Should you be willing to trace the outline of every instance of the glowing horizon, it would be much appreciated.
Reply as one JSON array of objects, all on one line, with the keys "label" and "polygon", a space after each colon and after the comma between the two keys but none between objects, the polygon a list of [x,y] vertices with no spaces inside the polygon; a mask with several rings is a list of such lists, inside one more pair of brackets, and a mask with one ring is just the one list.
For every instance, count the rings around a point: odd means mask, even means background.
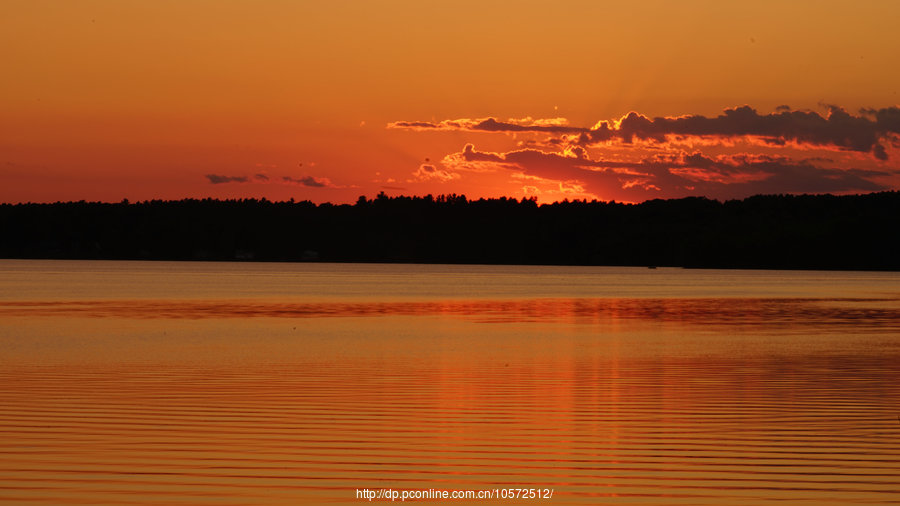
[{"label": "glowing horizon", "polygon": [[557,4],[459,1],[422,4],[408,0],[317,5],[296,2],[198,1],[174,4],[130,3],[96,0],[74,3],[34,1],[5,3],[0,21],[0,49],[7,77],[0,85],[0,202],[106,201],[195,198],[258,198],[343,203],[384,192],[390,195],[464,194],[470,197],[536,197],[541,203],[574,198],[627,201],[693,196],[726,199],[761,193],[862,193],[900,188],[900,98],[900,71],[894,63],[900,40],[890,21],[900,16],[900,5],[872,1],[849,6],[838,2],[758,2],[743,4],[650,2],[645,9],[574,0]]}]

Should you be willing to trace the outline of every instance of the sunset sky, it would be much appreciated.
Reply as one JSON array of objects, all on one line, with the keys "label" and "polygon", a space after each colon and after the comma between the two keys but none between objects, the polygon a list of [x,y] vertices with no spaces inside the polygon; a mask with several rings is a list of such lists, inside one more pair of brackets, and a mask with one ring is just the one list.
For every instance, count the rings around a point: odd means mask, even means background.
[{"label": "sunset sky", "polygon": [[0,9],[0,202],[244,197],[351,202],[359,196],[465,193],[468,197],[535,196],[542,202],[577,198],[630,201],[700,195],[726,200],[761,193],[857,193],[900,188],[900,29],[900,1],[640,1],[308,1],[79,1],[3,0]]}]

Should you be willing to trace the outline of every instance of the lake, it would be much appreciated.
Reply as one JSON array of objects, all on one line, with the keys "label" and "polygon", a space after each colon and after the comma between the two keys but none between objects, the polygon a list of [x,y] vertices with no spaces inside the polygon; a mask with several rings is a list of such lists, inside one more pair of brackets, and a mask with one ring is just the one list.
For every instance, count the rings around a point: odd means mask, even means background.
[{"label": "lake", "polygon": [[456,499],[447,504],[900,504],[900,274],[879,272],[798,272],[579,267],[60,261],[1,260],[0,275],[0,502],[14,504],[357,504],[390,502],[391,494],[494,493],[494,499]]}]

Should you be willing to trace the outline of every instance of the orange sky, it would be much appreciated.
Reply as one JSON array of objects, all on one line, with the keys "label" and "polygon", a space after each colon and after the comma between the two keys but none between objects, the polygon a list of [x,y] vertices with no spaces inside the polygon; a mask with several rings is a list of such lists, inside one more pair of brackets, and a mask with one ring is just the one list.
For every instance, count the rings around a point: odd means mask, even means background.
[{"label": "orange sky", "polygon": [[[728,199],[761,192],[857,192],[899,188],[899,104],[900,2],[832,1],[677,2],[523,1],[167,1],[144,2],[7,0],[0,4],[0,202],[255,197],[352,203],[358,195],[464,193],[470,197],[535,195],[543,202],[575,197],[635,201],[695,194]],[[695,122],[651,121],[653,117],[694,115]],[[617,123],[631,110],[649,118]],[[563,134],[547,127],[570,126]]]}]

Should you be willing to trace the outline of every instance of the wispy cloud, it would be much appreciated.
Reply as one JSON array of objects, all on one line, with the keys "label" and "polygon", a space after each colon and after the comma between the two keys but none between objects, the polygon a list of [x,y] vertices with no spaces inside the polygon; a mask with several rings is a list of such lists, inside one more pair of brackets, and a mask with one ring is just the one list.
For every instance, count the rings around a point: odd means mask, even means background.
[{"label": "wispy cloud", "polygon": [[438,122],[414,121],[400,121],[389,123],[387,127],[393,129],[407,129],[420,131],[439,130],[454,130],[500,132],[539,132],[559,134],[568,133],[581,133],[588,129],[568,126],[566,118],[534,119],[528,117],[519,120],[513,119],[502,121],[492,118],[446,120]]},{"label": "wispy cloud", "polygon": [[297,185],[315,188],[342,188],[345,186],[340,186],[333,183],[329,178],[306,175],[298,177],[286,176],[282,176],[278,178],[274,178],[264,173],[258,173],[251,175],[246,175],[234,176],[211,174],[204,175],[211,184],[238,183],[279,184]]}]

